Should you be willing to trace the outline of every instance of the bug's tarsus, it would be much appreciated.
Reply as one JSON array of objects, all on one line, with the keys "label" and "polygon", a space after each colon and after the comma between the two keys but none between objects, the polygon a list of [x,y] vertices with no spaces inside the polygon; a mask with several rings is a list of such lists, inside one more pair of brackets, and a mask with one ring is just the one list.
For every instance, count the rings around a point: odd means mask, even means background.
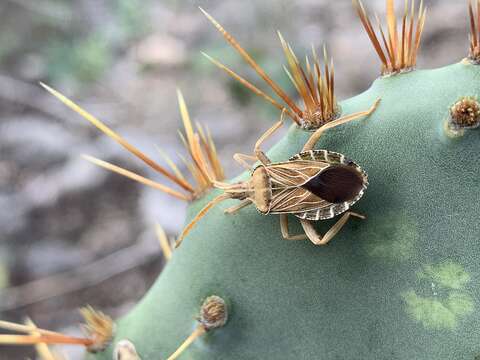
[{"label": "bug's tarsus", "polygon": [[370,109],[366,111],[358,112],[353,114],[347,115],[324,125],[315,131],[304,146],[302,151],[306,151],[313,150],[316,144],[319,140],[325,131],[327,130],[346,123],[357,119],[363,117],[371,115],[377,108],[380,102],[380,99],[377,99]]}]

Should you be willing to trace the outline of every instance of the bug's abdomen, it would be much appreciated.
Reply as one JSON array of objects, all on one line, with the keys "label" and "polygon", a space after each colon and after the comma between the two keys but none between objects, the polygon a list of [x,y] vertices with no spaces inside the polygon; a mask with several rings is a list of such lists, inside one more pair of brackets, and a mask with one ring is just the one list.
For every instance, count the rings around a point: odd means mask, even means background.
[{"label": "bug's abdomen", "polygon": [[270,205],[272,196],[271,181],[266,170],[264,166],[258,166],[254,171],[251,178],[252,190],[251,198],[254,200],[254,203],[258,210],[263,213],[268,213],[270,209]]}]

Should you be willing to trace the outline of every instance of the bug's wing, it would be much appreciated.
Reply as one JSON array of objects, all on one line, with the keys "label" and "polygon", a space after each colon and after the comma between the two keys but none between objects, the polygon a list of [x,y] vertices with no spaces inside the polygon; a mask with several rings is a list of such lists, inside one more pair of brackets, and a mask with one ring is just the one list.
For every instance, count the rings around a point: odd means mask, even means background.
[{"label": "bug's wing", "polygon": [[310,150],[308,151],[302,152],[293,156],[288,160],[292,161],[296,161],[300,160],[309,161],[322,162],[327,163],[331,165],[338,164],[347,164],[352,161],[343,155],[343,154],[326,150]]},{"label": "bug's wing", "polygon": [[299,187],[292,188],[287,188],[273,193],[270,205],[270,214],[277,214],[292,213],[294,214],[307,212],[311,210],[315,210],[322,208],[330,207],[332,204],[329,202],[320,198],[306,189]]},{"label": "bug's wing", "polygon": [[290,213],[302,219],[317,221],[332,218],[346,211],[363,195],[364,189],[360,192],[356,198],[348,202],[336,203],[332,203],[317,196],[302,186],[312,179],[322,171],[333,165],[342,165],[355,166],[360,172],[364,178],[364,187],[368,184],[366,173],[357,165],[342,154],[324,150],[312,150],[294,155],[288,162],[269,164],[266,168],[271,181],[272,195],[269,212],[272,214],[281,214]]},{"label": "bug's wing", "polygon": [[292,161],[270,164],[265,168],[272,182],[272,190],[281,189],[292,187],[296,187],[304,185],[306,183],[320,172],[331,165],[326,162],[315,161],[309,160],[299,160],[295,161]]},{"label": "bug's wing", "polygon": [[270,206],[270,214],[292,214],[301,219],[316,221],[330,219],[348,210],[352,204],[346,202],[335,204],[320,198],[306,189],[299,187],[286,189],[273,195]]},{"label": "bug's wing", "polygon": [[283,187],[287,187],[302,186],[317,175],[320,172],[333,165],[348,165],[352,164],[361,170],[358,166],[348,159],[342,154],[325,150],[311,150],[297,154],[290,158],[288,162],[283,162],[270,164],[265,167],[268,174],[272,181],[272,186]]},{"label": "bug's wing", "polygon": [[330,207],[331,203],[320,198],[308,190],[301,187],[323,170],[330,166],[329,162],[320,161],[313,159],[300,159],[292,160],[286,162],[270,164],[266,167],[271,183],[272,194],[269,213],[273,214],[298,213],[304,213],[307,211]]},{"label": "bug's wing", "polygon": [[296,213],[292,214],[301,219],[314,221],[325,220],[330,219],[338,215],[343,213],[349,209],[351,205],[349,202],[345,202],[337,204],[328,203],[331,205]]}]

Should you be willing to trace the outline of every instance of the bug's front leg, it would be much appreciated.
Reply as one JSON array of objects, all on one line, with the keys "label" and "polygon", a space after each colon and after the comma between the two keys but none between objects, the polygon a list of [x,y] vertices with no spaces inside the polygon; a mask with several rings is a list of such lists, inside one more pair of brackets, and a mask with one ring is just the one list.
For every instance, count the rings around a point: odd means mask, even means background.
[{"label": "bug's front leg", "polygon": [[249,170],[253,169],[251,165],[247,163],[247,160],[257,162],[255,161],[260,161],[264,165],[270,164],[271,160],[267,156],[260,148],[263,142],[267,140],[271,135],[283,125],[283,119],[276,123],[262,135],[256,143],[254,149],[255,156],[238,153],[234,154],[233,159],[238,163]]},{"label": "bug's front leg", "polygon": [[261,136],[256,143],[254,149],[254,153],[257,159],[264,165],[270,164],[272,162],[271,161],[267,156],[260,148],[263,142],[264,142],[276,131],[283,125],[283,111],[282,113],[282,119],[278,122],[276,123]]},{"label": "bug's front leg", "polygon": [[263,143],[276,131],[283,125],[284,115],[284,111],[283,110],[281,116],[281,120],[276,123],[261,136],[257,141],[254,148],[254,156],[247,155],[238,153],[234,155],[234,160],[249,170],[253,167],[247,163],[246,160],[260,161],[263,165],[267,165],[271,163],[271,160],[267,156],[260,148]]},{"label": "bug's front leg", "polygon": [[346,123],[364,116],[368,116],[374,112],[378,106],[380,99],[378,99],[372,106],[369,110],[355,113],[350,115],[345,116],[338,119],[325,124],[315,131],[304,146],[302,151],[306,151],[313,150],[316,144],[325,131],[329,129]]},{"label": "bug's front leg", "polygon": [[357,217],[361,219],[365,219],[365,216],[354,212],[346,212],[326,233],[322,236],[317,232],[312,223],[308,220],[300,220],[302,226],[308,238],[316,245],[326,245],[340,230],[346,223],[351,216]]},{"label": "bug's front leg", "polygon": [[284,239],[289,240],[304,240],[308,239],[307,235],[303,234],[297,235],[291,235],[289,234],[288,223],[288,215],[284,214],[280,214],[280,220],[281,232]]}]

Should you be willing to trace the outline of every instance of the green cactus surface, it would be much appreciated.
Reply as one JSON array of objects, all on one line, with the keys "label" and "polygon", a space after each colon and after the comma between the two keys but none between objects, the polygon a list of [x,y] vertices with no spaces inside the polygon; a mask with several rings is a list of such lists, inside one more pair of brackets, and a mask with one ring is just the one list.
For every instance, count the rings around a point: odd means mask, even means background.
[{"label": "green cactus surface", "polygon": [[[233,215],[226,215],[222,210],[237,203],[229,200],[209,212],[194,228],[174,254],[155,284],[140,303],[125,317],[118,320],[115,338],[105,352],[88,356],[92,359],[111,360],[115,344],[124,339],[131,340],[142,360],[167,359],[198,324],[195,319],[203,300],[214,293],[228,301],[230,317],[224,327],[210,331],[192,344],[179,358],[200,360],[233,359],[298,359],[347,360],[370,359],[475,360],[480,354],[480,130],[465,130],[462,136],[448,136],[445,127],[451,105],[463,97],[480,95],[480,67],[465,61],[439,69],[414,71],[377,79],[366,92],[341,103],[343,115],[367,109],[380,97],[380,106],[372,115],[328,131],[316,147],[342,153],[356,162],[368,173],[370,183],[365,195],[352,209],[367,216],[366,220],[352,219],[327,246],[316,246],[308,241],[285,241],[281,235],[278,215],[260,215],[252,205]],[[293,125],[286,136],[267,152],[272,161],[284,161],[301,150],[311,133]],[[189,208],[190,219],[220,191],[215,190]],[[323,234],[337,219],[315,223]],[[297,219],[291,216],[290,233],[302,233]],[[250,174],[243,174],[237,179],[246,179]]]}]

